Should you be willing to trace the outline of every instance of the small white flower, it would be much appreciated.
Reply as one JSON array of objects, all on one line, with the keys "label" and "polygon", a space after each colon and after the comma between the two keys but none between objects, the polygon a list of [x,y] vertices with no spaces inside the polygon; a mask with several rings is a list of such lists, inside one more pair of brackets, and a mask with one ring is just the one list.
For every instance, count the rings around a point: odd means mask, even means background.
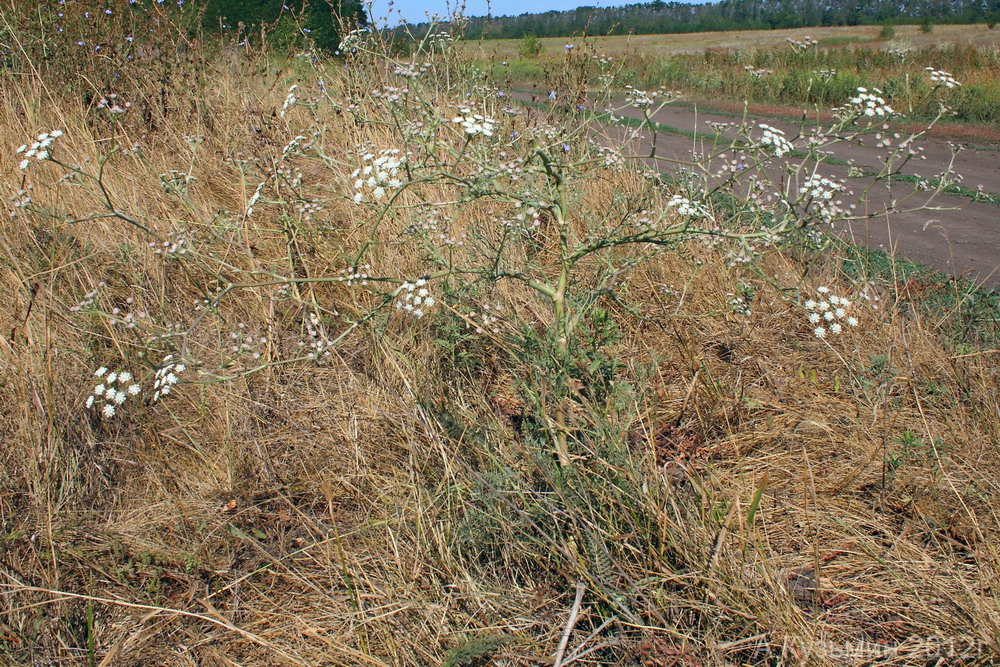
[{"label": "small white flower", "polygon": [[104,404],[102,411],[106,418],[113,418],[116,412],[114,405],[110,404]]},{"label": "small white flower", "polygon": [[23,159],[19,164],[19,169],[23,170],[28,168],[29,164],[30,164],[28,159]]},{"label": "small white flower", "polygon": [[124,384],[130,381],[133,377],[131,373],[127,371],[123,371],[118,374],[118,381],[120,384]]},{"label": "small white flower", "polygon": [[820,286],[818,287],[817,288],[817,292],[821,294],[825,294],[829,293],[830,289],[824,286]]},{"label": "small white flower", "polygon": [[92,395],[90,395],[87,400],[86,402],[86,406],[88,409],[92,407],[94,403],[94,398],[96,398]]},{"label": "small white flower", "polygon": [[817,307],[817,303],[815,300],[809,299],[811,300],[806,301],[804,305],[804,307],[808,310],[813,310]]},{"label": "small white flower", "polygon": [[136,384],[132,384],[127,390],[130,395],[134,396],[140,393],[141,389],[140,385]]},{"label": "small white flower", "polygon": [[817,324],[819,323],[821,318],[819,314],[817,313],[810,313],[808,317],[808,321],[812,324]]},{"label": "small white flower", "polygon": [[95,372],[95,376],[100,377],[102,377],[108,371],[107,367],[102,366]]},{"label": "small white flower", "polygon": [[115,383],[118,376],[117,372],[112,372],[107,376],[106,380],[108,384],[113,384]]},{"label": "small white flower", "polygon": [[105,390],[106,389],[104,384],[99,384],[94,388],[94,392],[92,393],[96,396],[99,396],[104,394]]},{"label": "small white flower", "polygon": [[835,334],[840,334],[842,330],[842,326],[838,323],[834,323],[830,325],[830,331]]},{"label": "small white flower", "polygon": [[814,330],[814,335],[818,338],[824,338],[826,334],[826,330],[824,327],[820,326],[821,327],[816,327]]},{"label": "small white flower", "polygon": [[127,398],[125,392],[117,391],[113,399],[114,404],[119,405],[123,404]]},{"label": "small white flower", "polygon": [[854,317],[848,317],[847,320],[848,325],[854,327],[858,326],[858,320]]}]

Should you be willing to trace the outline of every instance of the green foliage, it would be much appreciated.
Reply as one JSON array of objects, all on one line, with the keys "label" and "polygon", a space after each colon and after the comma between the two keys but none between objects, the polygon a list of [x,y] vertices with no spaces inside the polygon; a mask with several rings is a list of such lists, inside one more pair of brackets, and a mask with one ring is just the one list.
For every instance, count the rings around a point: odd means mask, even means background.
[{"label": "green foliage", "polygon": [[306,42],[313,42],[318,48],[331,52],[337,49],[343,28],[349,30],[358,25],[367,25],[367,17],[360,0],[262,0],[258,2],[246,2],[242,0],[205,0],[203,19],[206,29],[220,31],[224,34],[237,33],[240,38],[252,39],[260,34],[260,28],[270,31],[272,47],[283,49],[301,48]]},{"label": "green foliage", "polygon": [[[919,120],[934,118],[939,107],[930,94],[931,86],[924,68],[943,69],[953,74],[963,85],[944,93],[947,104],[955,113],[952,120],[977,123],[1000,123],[1000,51],[957,44],[908,49],[903,58],[889,50],[870,46],[851,48],[821,49],[804,57],[783,46],[764,50],[751,49],[708,51],[695,55],[678,55],[656,58],[638,56],[629,60],[627,75],[628,82],[640,88],[662,87],[714,97],[770,104],[837,106],[853,95],[858,87],[879,88],[897,110],[903,109],[909,118]],[[745,68],[769,70],[759,77],[752,76]]]},{"label": "green foliage", "polygon": [[502,635],[500,636],[483,636],[473,638],[455,647],[448,652],[443,663],[444,667],[472,667],[489,664],[489,657],[505,644],[513,640],[513,637]]},{"label": "green foliage", "polygon": [[[973,0],[929,4],[921,0],[902,0],[897,3],[881,3],[873,1],[837,0],[826,3],[803,3],[798,0],[726,0],[715,2],[671,2],[631,3],[621,7],[582,6],[572,10],[522,14],[518,16],[464,18],[467,34],[476,35],[487,33],[493,38],[520,39],[528,35],[543,37],[569,37],[582,34],[601,35],[654,34],[733,30],[784,29],[818,26],[877,25],[886,22],[916,23],[922,19],[942,23],[996,22],[995,3],[984,3]],[[409,28],[421,33],[429,26],[422,23]]]},{"label": "green foliage", "polygon": [[878,40],[883,41],[887,41],[891,40],[895,38],[896,34],[895,28],[891,25],[886,24],[882,26],[878,35]]},{"label": "green foliage", "polygon": [[992,347],[1000,344],[1000,292],[983,288],[970,281],[946,275],[914,262],[892,257],[883,251],[838,241],[839,253],[844,256],[840,269],[849,280],[870,282],[884,287],[888,293],[888,301],[899,300],[902,305],[936,322],[940,334],[959,351],[974,347]]},{"label": "green foliage", "polygon": [[919,437],[910,430],[906,430],[892,442],[896,448],[885,456],[886,472],[891,476],[904,466],[929,461],[937,466],[941,456],[951,448],[944,444],[940,438],[935,438],[929,442]]},{"label": "green foliage", "polygon": [[523,59],[535,59],[542,53],[543,49],[541,41],[533,34],[528,33],[523,37],[519,46],[519,56]]}]

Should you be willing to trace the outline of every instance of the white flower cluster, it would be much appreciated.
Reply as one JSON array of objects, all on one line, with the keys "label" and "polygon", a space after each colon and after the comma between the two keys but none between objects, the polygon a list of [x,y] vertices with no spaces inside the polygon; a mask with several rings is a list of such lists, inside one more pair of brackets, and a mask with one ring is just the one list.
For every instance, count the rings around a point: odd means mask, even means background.
[{"label": "white flower cluster", "polygon": [[856,96],[849,99],[846,106],[834,109],[837,116],[843,119],[851,119],[863,116],[870,117],[888,117],[894,115],[895,111],[886,102],[882,96],[882,90],[873,87],[870,93],[866,87],[858,87]]},{"label": "white flower cluster", "polygon": [[87,398],[86,405],[87,409],[99,409],[105,418],[110,419],[114,417],[117,412],[130,396],[137,396],[141,391],[140,385],[133,382],[133,375],[127,371],[110,371],[107,367],[102,366],[94,374],[101,379],[101,383],[94,387],[92,394]]},{"label": "white flower cluster", "polygon": [[725,152],[718,154],[719,167],[716,172],[716,176],[721,177],[742,172],[748,169],[750,165],[750,161],[745,153],[734,151],[732,156]]},{"label": "white flower cluster", "polygon": [[69,308],[70,312],[76,313],[90,307],[95,301],[102,287],[106,286],[106,282],[101,281],[97,288],[85,294],[83,300],[76,305]]},{"label": "white flower cluster", "polygon": [[338,47],[337,55],[351,53],[355,53],[361,47],[371,31],[369,28],[360,28],[351,31],[340,43]]},{"label": "white flower cluster", "polygon": [[445,49],[455,41],[452,35],[446,32],[440,32],[427,35],[426,40],[427,45],[431,48],[437,47],[443,50]]},{"label": "white flower cluster", "polygon": [[460,115],[452,119],[452,122],[460,124],[467,135],[472,136],[480,135],[491,137],[496,124],[495,120],[474,113],[473,110],[467,107],[461,107],[459,110]]},{"label": "white flower cluster", "polygon": [[400,88],[392,86],[385,86],[380,89],[372,90],[370,96],[373,98],[383,100],[389,103],[398,103],[409,94],[409,88]]},{"label": "white flower cluster", "polygon": [[18,191],[13,195],[9,197],[12,207],[8,215],[13,218],[17,215],[17,210],[26,208],[32,203],[31,192],[33,186],[29,183],[25,188]]},{"label": "white flower cluster", "polygon": [[174,360],[174,356],[170,354],[163,358],[164,365],[156,371],[153,388],[154,392],[152,400],[154,403],[164,396],[170,393],[172,389],[179,381],[178,375],[184,372],[186,368],[184,364]]},{"label": "white flower cluster", "polygon": [[368,199],[367,194],[373,201],[380,201],[386,197],[387,190],[396,190],[403,184],[399,177],[400,171],[405,163],[405,157],[399,157],[400,153],[399,149],[387,149],[376,154],[370,151],[363,152],[361,158],[365,165],[352,173],[356,192],[353,199],[355,203],[359,204]]},{"label": "white flower cluster", "polygon": [[425,309],[433,307],[436,302],[427,286],[428,284],[427,279],[421,278],[412,283],[408,282],[404,282],[398,293],[400,297],[395,303],[396,309],[412,315],[413,317],[420,318],[425,314]]},{"label": "white flower cluster", "polygon": [[479,334],[489,331],[495,334],[500,333],[499,322],[499,318],[502,309],[499,303],[491,306],[490,304],[484,304],[481,311],[471,311],[468,317],[467,326],[475,328],[475,332]]},{"label": "white flower cluster", "polygon": [[[742,293],[735,296],[729,300],[729,304],[735,314],[747,316],[750,316],[752,312],[751,309],[752,304],[750,295],[746,293]],[[726,296],[732,296],[731,294]]]},{"label": "white flower cluster", "polygon": [[625,165],[625,160],[621,153],[617,150],[611,147],[601,145],[590,139],[590,147],[603,162],[604,168],[616,170],[620,171]]},{"label": "white flower cluster", "polygon": [[659,92],[650,93],[646,91],[635,88],[629,85],[625,85],[625,102],[630,105],[638,109],[651,107],[657,100],[661,96]]},{"label": "white flower cluster", "polygon": [[721,135],[730,130],[735,129],[738,125],[732,122],[726,122],[706,121],[713,133]]},{"label": "white flower cluster", "polygon": [[312,148],[314,142],[303,135],[296,135],[282,150],[282,159],[285,159],[291,156],[302,155],[304,149]]},{"label": "white flower cluster", "polygon": [[[308,320],[305,324],[307,332],[311,339],[308,347],[312,349],[307,355],[315,361],[331,356],[331,350],[332,344],[327,335],[325,327],[319,317],[315,312],[310,312]],[[303,341],[299,341],[299,346],[304,348],[307,344]]]},{"label": "white flower cluster", "polygon": [[787,38],[786,40],[793,50],[797,53],[804,51],[809,48],[818,45],[818,40],[814,39],[809,36],[805,36],[801,41],[791,38]]},{"label": "white flower cluster", "polygon": [[111,94],[106,97],[101,97],[97,104],[97,108],[102,110],[106,109],[111,115],[121,115],[127,112],[131,107],[131,103],[127,101],[119,104],[117,94]]},{"label": "white flower cluster", "polygon": [[279,115],[285,117],[287,110],[293,107],[297,104],[298,100],[295,94],[299,84],[293,84],[289,89]]},{"label": "white flower cluster", "polygon": [[355,282],[365,287],[371,277],[369,272],[372,267],[368,264],[358,267],[353,267],[349,269],[342,269],[337,279],[339,282],[345,282],[348,287],[352,287]]},{"label": "white flower cluster", "polygon": [[745,65],[743,69],[755,79],[760,79],[764,77],[769,75],[774,74],[774,70],[766,68],[756,68],[751,65]]},{"label": "white flower cluster", "polygon": [[795,149],[793,144],[784,137],[784,131],[762,123],[757,125],[762,131],[760,142],[762,146],[769,147],[777,157],[781,157]]},{"label": "white flower cluster", "polygon": [[419,64],[415,63],[406,63],[398,66],[394,69],[393,74],[409,78],[416,78],[428,72],[431,68],[428,63]]},{"label": "white flower cluster", "polygon": [[929,74],[931,80],[936,86],[943,86],[950,89],[962,85],[950,73],[930,67],[926,67],[925,69]]},{"label": "white flower cluster", "polygon": [[[123,326],[129,329],[133,329],[142,321],[147,319],[148,313],[144,311],[139,311],[133,312],[130,310],[127,312],[118,307],[112,307],[109,313],[108,324],[111,326]],[[136,305],[134,297],[128,297],[125,301],[125,307],[131,309]]]},{"label": "white flower cluster", "polygon": [[837,73],[837,69],[821,69],[815,72],[819,75],[820,79],[824,82],[826,82],[833,78]]},{"label": "white flower cluster", "polygon": [[321,213],[324,207],[317,201],[304,201],[296,204],[295,209],[301,216],[302,220],[306,222],[310,222],[314,220],[317,215]]},{"label": "white flower cluster", "polygon": [[842,201],[833,198],[846,190],[846,184],[842,181],[838,181],[812,174],[799,188],[800,201],[804,201],[807,207],[814,207],[815,211],[824,222],[831,222],[835,216],[844,211]]},{"label": "white flower cluster", "polygon": [[260,199],[264,188],[266,185],[266,181],[261,181],[256,187],[254,193],[249,201],[245,211],[245,216],[248,217],[253,214],[254,208]]},{"label": "white flower cluster", "polygon": [[678,214],[695,218],[705,218],[710,217],[709,211],[701,204],[677,194],[674,194],[666,204],[667,207],[676,208]]},{"label": "white flower cluster", "polygon": [[829,287],[819,286],[817,300],[811,299],[805,302],[804,307],[809,313],[807,317],[810,324],[816,325],[812,333],[818,338],[825,338],[828,333],[836,335],[842,333],[844,322],[850,327],[857,327],[859,323],[856,318],[848,314],[853,303],[849,300],[830,293]]},{"label": "white flower cluster", "polygon": [[523,232],[529,232],[538,229],[541,224],[540,214],[537,208],[529,205],[524,211],[520,211],[513,216],[503,221],[504,226],[514,231]]},{"label": "white flower cluster", "polygon": [[35,158],[38,162],[51,158],[51,147],[55,140],[64,135],[61,130],[56,129],[46,133],[39,134],[36,141],[30,145],[22,145],[16,150],[16,154],[24,154],[24,160],[23,158],[18,167],[23,170],[29,166],[31,158]]},{"label": "white flower cluster", "polygon": [[173,191],[182,193],[186,193],[190,184],[196,181],[196,177],[189,173],[176,170],[171,170],[160,174],[161,186],[165,192],[169,192]]},{"label": "white flower cluster", "polygon": [[247,326],[243,323],[238,323],[237,330],[230,333],[230,350],[233,354],[238,356],[246,354],[250,355],[254,360],[258,360],[263,355],[260,351],[261,347],[269,341],[264,335],[256,336],[245,332]]}]

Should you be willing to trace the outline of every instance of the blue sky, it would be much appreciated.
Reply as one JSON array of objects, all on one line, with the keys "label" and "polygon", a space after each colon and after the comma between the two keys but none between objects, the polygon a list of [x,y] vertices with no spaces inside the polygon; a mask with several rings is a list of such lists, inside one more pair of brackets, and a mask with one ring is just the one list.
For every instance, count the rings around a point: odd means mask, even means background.
[{"label": "blue sky", "polygon": [[[516,15],[528,12],[536,13],[552,10],[566,10],[586,5],[604,7],[626,4],[637,0],[625,0],[621,2],[609,1],[602,2],[582,0],[495,0],[489,4],[489,11],[493,16],[506,15]],[[425,21],[427,12],[436,13],[444,15],[461,3],[453,0],[375,0],[372,13],[383,24],[391,1],[394,9],[401,11],[404,19],[412,22]],[[464,14],[468,16],[479,16],[487,14],[487,0],[466,0]],[[390,18],[390,25],[397,24],[399,15],[394,10]]]}]

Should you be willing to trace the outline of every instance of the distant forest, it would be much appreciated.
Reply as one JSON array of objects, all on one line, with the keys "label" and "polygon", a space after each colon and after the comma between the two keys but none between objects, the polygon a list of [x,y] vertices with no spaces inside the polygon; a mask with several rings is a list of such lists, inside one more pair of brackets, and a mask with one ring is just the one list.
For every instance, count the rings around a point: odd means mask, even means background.
[{"label": "distant forest", "polygon": [[[474,17],[466,19],[465,35],[495,38],[520,38],[530,34],[539,37],[565,37],[584,33],[594,35],[653,34],[732,30],[742,30],[892,23],[995,23],[1000,21],[1000,0],[725,0],[713,3],[690,4],[658,1],[611,8],[581,7],[574,10],[496,17]],[[408,26],[418,33],[429,26],[425,23]]]}]

